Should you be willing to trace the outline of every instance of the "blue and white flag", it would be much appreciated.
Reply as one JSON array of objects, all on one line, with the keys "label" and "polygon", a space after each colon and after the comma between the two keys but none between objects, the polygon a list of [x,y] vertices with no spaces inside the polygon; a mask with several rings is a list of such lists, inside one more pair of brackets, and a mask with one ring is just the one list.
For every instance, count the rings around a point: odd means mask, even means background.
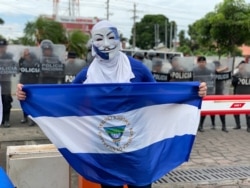
[{"label": "blue and white flag", "polygon": [[182,83],[142,83],[110,84],[34,85],[25,85],[23,89],[27,95],[26,100],[21,102],[22,107],[25,112],[31,116],[51,141],[58,149],[73,168],[82,176],[91,181],[98,183],[112,185],[121,185],[125,184],[136,185],[145,185],[155,181],[184,162],[188,161],[197,130],[200,116],[201,99],[198,95],[198,82],[184,82]]}]

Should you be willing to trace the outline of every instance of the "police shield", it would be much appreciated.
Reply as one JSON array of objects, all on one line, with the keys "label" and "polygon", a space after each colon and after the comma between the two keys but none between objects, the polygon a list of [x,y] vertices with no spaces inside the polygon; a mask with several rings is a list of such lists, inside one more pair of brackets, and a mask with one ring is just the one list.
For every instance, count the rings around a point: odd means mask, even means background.
[{"label": "police shield", "polygon": [[18,61],[19,67],[20,77],[19,82],[23,84],[35,84],[39,83],[40,68],[40,64],[38,56],[39,54],[39,52],[37,47],[24,47],[24,48],[21,53],[21,56]]},{"label": "police shield", "polygon": [[215,68],[213,64],[212,63],[198,62],[197,65],[194,66],[193,71],[193,81],[206,82],[207,86],[207,93],[208,95],[215,94]]},{"label": "police shield", "polygon": [[78,58],[68,58],[65,64],[65,78],[64,82],[67,83],[71,83],[74,79],[77,74],[86,66],[86,61],[83,60]]},{"label": "police shield", "polygon": [[178,56],[171,58],[171,68],[169,71],[170,81],[192,81],[193,77],[193,73],[192,71],[195,59],[194,57],[176,57]]},{"label": "police shield", "polygon": [[62,45],[55,45],[49,40],[44,40],[41,42],[40,49],[41,53],[40,58],[40,79],[41,83],[48,84],[55,84],[64,82],[64,62],[66,51],[65,52],[65,47]]},{"label": "police shield", "polygon": [[229,94],[229,88],[231,83],[232,67],[232,62],[233,62],[231,58],[223,58],[219,60],[215,60],[211,63],[213,63],[215,67],[216,78],[215,93],[216,94],[220,94],[218,95],[225,94]]},{"label": "police shield", "polygon": [[153,76],[157,82],[165,82],[169,81],[169,71],[171,67],[170,63],[159,58],[153,58],[152,61],[152,69],[151,71]]},{"label": "police shield", "polygon": [[237,94],[250,94],[250,65],[245,63],[241,64],[239,66],[238,72],[232,76],[232,84],[234,88],[234,93]]},{"label": "police shield", "polygon": [[231,58],[223,58],[219,60],[214,60],[213,62],[215,66],[216,74],[216,80],[221,81],[230,80],[232,75],[232,73],[233,59]]},{"label": "police shield", "polygon": [[15,89],[17,82],[18,84],[18,74],[17,76],[18,71],[18,67],[17,60],[21,50],[21,46],[15,45],[0,45],[0,78],[1,90],[2,94],[10,94],[14,93],[14,87]]},{"label": "police shield", "polygon": [[[134,55],[133,53],[133,58],[134,58],[140,61],[150,70],[152,70],[152,60],[145,56],[145,52],[140,50],[141,51],[135,51]],[[129,54],[126,50],[125,54],[129,56]],[[132,54],[132,51],[131,52]]]}]

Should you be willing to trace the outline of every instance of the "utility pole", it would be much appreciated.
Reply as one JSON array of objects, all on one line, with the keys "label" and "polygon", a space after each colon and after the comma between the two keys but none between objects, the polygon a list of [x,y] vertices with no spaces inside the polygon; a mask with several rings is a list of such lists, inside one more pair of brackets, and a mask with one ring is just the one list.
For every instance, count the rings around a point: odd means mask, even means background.
[{"label": "utility pole", "polygon": [[174,26],[174,42],[173,47],[174,45],[174,51],[176,51],[177,35],[177,27],[175,23]]},{"label": "utility pole", "polygon": [[171,51],[172,49],[172,39],[173,41],[172,37],[173,33],[172,32],[173,27],[172,26],[172,22],[170,22],[170,47],[169,47]]},{"label": "utility pole", "polygon": [[106,15],[106,19],[109,20],[109,16],[110,14],[109,9],[109,5],[110,1],[108,0],[107,0],[106,5],[107,3],[107,10]]},{"label": "utility pole", "polygon": [[166,18],[165,23],[165,45],[167,49],[168,47],[168,21]]},{"label": "utility pole", "polygon": [[74,18],[78,16],[80,16],[80,8],[79,10],[80,3],[79,5],[79,0],[68,0],[68,6],[69,12],[69,16]]},{"label": "utility pole", "polygon": [[132,19],[133,17],[133,49],[135,49],[136,45],[136,19],[139,17],[137,16],[136,15],[137,11],[136,8],[136,4],[134,3],[133,15]]},{"label": "utility pole", "polygon": [[159,24],[154,24],[154,28],[155,42],[155,48],[157,48],[159,44]]},{"label": "utility pole", "polygon": [[59,7],[58,3],[59,5],[59,0],[53,0],[53,15],[55,18],[56,21],[58,18],[58,5]]}]

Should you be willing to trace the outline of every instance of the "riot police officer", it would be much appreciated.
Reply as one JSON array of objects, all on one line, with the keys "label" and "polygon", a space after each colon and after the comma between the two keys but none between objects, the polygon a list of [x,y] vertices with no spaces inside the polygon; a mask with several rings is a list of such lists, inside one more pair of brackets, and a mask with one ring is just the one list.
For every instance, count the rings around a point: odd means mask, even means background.
[{"label": "riot police officer", "polygon": [[[213,61],[214,64],[216,69],[216,77],[217,75],[215,82],[215,94],[218,95],[223,95],[224,93],[224,81],[226,80],[220,79],[219,80],[219,75],[220,75],[224,72],[229,70],[230,69],[226,66],[222,66],[220,62],[221,61]],[[224,131],[227,132],[229,131],[226,128],[226,119],[225,115],[219,115],[222,125],[222,128],[224,128]],[[211,115],[212,129],[215,129],[215,116],[213,115]]]},{"label": "riot police officer", "polygon": [[192,81],[192,66],[193,62],[188,61],[187,62],[185,58],[182,58],[177,56],[173,56],[170,61],[171,67],[171,69],[169,71],[169,77],[170,77],[169,81],[173,82],[174,81],[179,81],[177,82],[184,81]]},{"label": "riot police officer", "polygon": [[[22,56],[19,60],[19,70],[21,74],[20,77],[20,83],[23,84],[35,84],[39,83],[40,66],[39,61],[39,60],[35,54],[29,50],[31,49],[25,48],[23,52]],[[28,120],[27,113],[26,115],[23,111],[23,118],[21,121],[21,123],[25,123],[29,121]],[[30,119],[29,126],[33,126],[35,123],[31,120]]]},{"label": "riot police officer", "polygon": [[5,127],[10,127],[10,114],[12,106],[11,104],[13,101],[13,99],[11,93],[11,77],[13,72],[12,71],[15,65],[14,66],[13,56],[11,53],[7,52],[7,46],[8,44],[6,39],[0,39],[0,68],[1,66],[0,79],[1,91],[2,91],[1,95],[3,108],[2,119],[2,125]]},{"label": "riot police officer", "polygon": [[138,51],[134,53],[133,58],[134,58],[140,61],[150,70],[152,70],[152,61],[147,59],[148,58],[145,58],[143,53],[139,51]]},{"label": "riot police officer", "polygon": [[40,68],[40,75],[41,83],[46,84],[53,84],[62,83],[64,80],[64,65],[60,60],[58,56],[54,54],[54,44],[49,40],[43,40],[40,46],[42,51],[42,55],[40,63],[41,63]]},{"label": "riot police officer", "polygon": [[[250,68],[249,64],[248,64],[243,61],[239,64],[238,71],[238,72],[233,75],[232,78],[232,85],[234,88],[234,94],[249,94],[250,92],[250,81],[249,83],[250,77]],[[234,129],[241,129],[240,120],[240,116],[238,115],[234,115],[236,126]],[[250,114],[246,114],[245,117],[246,117],[247,131],[248,132],[250,132]]]},{"label": "riot police officer", "polygon": [[74,79],[77,74],[82,70],[82,68],[86,66],[86,62],[82,59],[77,58],[77,54],[73,51],[69,51],[71,52],[68,52],[67,60],[65,66],[65,78],[64,83],[71,83]]},{"label": "riot police officer", "polygon": [[[207,92],[208,95],[215,94],[215,68],[212,66],[215,66],[211,64],[210,67],[208,66],[206,61],[206,57],[202,56],[199,56],[197,59],[197,65],[193,70],[193,80],[195,81],[206,82],[207,84],[208,89]],[[201,116],[198,131],[200,132],[204,132],[203,126],[206,116]],[[222,125],[222,131],[227,132],[229,131],[226,128],[226,124]],[[214,116],[210,116],[212,121]]]},{"label": "riot police officer", "polygon": [[87,51],[86,60],[85,58],[86,62],[86,66],[89,66],[94,59],[96,57],[92,56],[92,45],[91,40],[90,38],[86,45]]}]

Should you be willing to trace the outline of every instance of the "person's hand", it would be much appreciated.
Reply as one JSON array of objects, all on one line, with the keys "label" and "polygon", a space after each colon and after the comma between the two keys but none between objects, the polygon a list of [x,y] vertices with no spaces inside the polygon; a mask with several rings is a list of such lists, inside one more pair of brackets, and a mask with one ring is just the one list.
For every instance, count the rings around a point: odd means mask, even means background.
[{"label": "person's hand", "polygon": [[199,92],[198,93],[200,97],[203,97],[207,95],[207,86],[205,82],[201,82],[199,86]]},{"label": "person's hand", "polygon": [[25,100],[26,98],[26,93],[22,90],[23,86],[22,84],[17,84],[17,88],[16,95],[18,100]]}]

